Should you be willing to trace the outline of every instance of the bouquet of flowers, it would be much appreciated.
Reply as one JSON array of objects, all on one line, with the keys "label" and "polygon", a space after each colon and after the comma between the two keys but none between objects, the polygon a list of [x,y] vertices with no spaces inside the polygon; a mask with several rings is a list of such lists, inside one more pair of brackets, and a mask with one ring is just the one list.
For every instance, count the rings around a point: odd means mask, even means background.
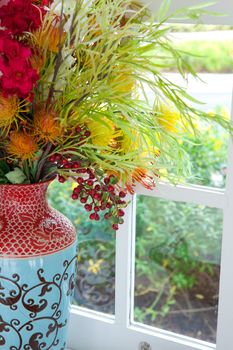
[{"label": "bouquet of flowers", "polygon": [[[53,1],[49,0],[0,0],[0,184],[36,183],[42,181],[48,181],[56,177],[62,183],[71,178],[77,183],[73,191],[72,198],[81,202],[90,214],[90,220],[99,220],[101,216],[110,221],[114,231],[123,222],[124,210],[127,204],[125,198],[127,192],[133,193],[135,184],[140,183],[148,189],[152,189],[165,168],[171,179],[177,178],[187,169],[188,161],[179,138],[187,132],[196,132],[195,118],[212,119],[223,125],[226,129],[231,130],[231,125],[219,116],[206,114],[195,109],[190,102],[191,98],[183,88],[171,82],[163,72],[163,68],[176,67],[183,77],[187,71],[195,74],[184,59],[182,53],[175,49],[167,36],[171,28],[163,24],[168,20],[163,5],[156,23],[147,10],[134,0]],[[196,15],[197,8],[183,10],[182,15]],[[148,99],[148,90],[153,97]]]}]

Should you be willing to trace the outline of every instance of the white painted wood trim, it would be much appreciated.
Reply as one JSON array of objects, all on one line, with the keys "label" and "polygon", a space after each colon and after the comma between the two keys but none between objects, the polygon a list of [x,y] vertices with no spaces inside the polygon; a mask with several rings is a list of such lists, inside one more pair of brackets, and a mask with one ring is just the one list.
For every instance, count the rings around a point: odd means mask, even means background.
[{"label": "white painted wood trim", "polygon": [[153,197],[156,197],[168,200],[198,204],[200,204],[211,207],[222,209],[226,208],[227,202],[227,198],[225,194],[224,190],[219,189],[215,188],[210,188],[201,186],[189,185],[179,185],[175,186],[167,183],[159,183],[155,189],[151,191],[147,190],[139,185],[136,190],[137,194]]},{"label": "white painted wood trim", "polygon": [[83,311],[76,307],[74,307],[71,314],[69,338],[68,347],[74,350],[138,350],[140,342],[145,341],[151,345],[152,350],[211,350],[216,349],[214,345],[209,343],[192,339],[184,336],[142,325],[129,325],[128,327],[124,327],[124,325],[116,324],[113,319],[105,316],[99,316],[93,315],[93,312],[87,310]]},{"label": "white painted wood trim", "polygon": [[[232,338],[233,330],[233,268],[232,270],[233,262],[233,143],[230,142],[229,150],[228,165],[228,173],[226,185],[227,206],[224,211],[224,219],[223,232],[222,247],[221,270],[219,301],[218,319],[217,342],[217,350],[232,350],[233,346]],[[233,120],[233,109],[232,107],[231,115],[231,119]],[[233,107],[233,93],[232,95],[232,105]]]},{"label": "white painted wood trim", "polygon": [[[116,264],[115,287],[115,324],[121,326],[128,327],[130,322],[130,317],[132,306],[132,283],[131,285],[132,278],[132,274],[134,269],[132,263],[134,260],[132,252],[132,246],[134,243],[133,234],[132,236],[133,228],[132,224],[133,212],[133,208],[130,204],[125,211],[125,223],[121,226],[119,230],[116,234]],[[128,196],[127,200],[132,202],[132,196]]]}]

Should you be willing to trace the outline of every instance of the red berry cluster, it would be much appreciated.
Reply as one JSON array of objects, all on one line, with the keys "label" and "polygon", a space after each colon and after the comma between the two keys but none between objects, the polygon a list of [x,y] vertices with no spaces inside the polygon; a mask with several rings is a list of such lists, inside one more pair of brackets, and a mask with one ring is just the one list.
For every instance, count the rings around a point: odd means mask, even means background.
[{"label": "red berry cluster", "polygon": [[[102,212],[105,219],[110,221],[114,230],[118,230],[120,224],[124,222],[123,216],[125,215],[123,208],[125,208],[127,204],[125,200],[126,192],[120,189],[118,184],[118,180],[114,175],[106,176],[98,171],[96,172],[86,160],[78,160],[70,151],[70,154],[66,153],[62,154],[56,153],[50,156],[50,162],[54,163],[60,171],[68,171],[68,176],[75,178],[78,184],[74,189],[72,195],[72,200],[78,200],[83,204],[86,211],[90,213],[89,219],[99,221],[100,219],[100,212]],[[84,142],[90,135],[90,131],[84,126],[76,126],[75,133],[72,133],[72,137],[75,137],[76,147]],[[62,183],[66,182],[66,175],[59,174],[58,177],[58,181]],[[69,173],[70,169],[73,173]]]},{"label": "red berry cluster", "polygon": [[120,224],[124,222],[123,216],[125,215],[123,208],[127,205],[125,200],[123,200],[126,195],[126,192],[119,189],[117,185],[118,180],[114,175],[107,176],[100,180],[96,177],[94,173],[91,169],[87,169],[86,172],[87,177],[78,177],[77,180],[78,185],[74,188],[73,192],[72,197],[75,200],[79,199],[84,206],[85,210],[90,213],[89,219],[99,221],[100,219],[100,212],[104,212],[104,219],[111,221],[113,230],[118,230]]},{"label": "red berry cluster", "polygon": [[[56,164],[57,168],[60,170],[65,170],[67,171],[72,170],[72,172],[79,172],[77,173],[83,172],[84,174],[85,169],[82,168],[82,163],[79,161],[74,161],[70,159],[67,155],[63,155],[59,153],[55,153],[54,155],[50,156],[50,162]],[[70,175],[64,176],[66,175],[58,175],[58,181],[62,183],[63,183],[67,180],[67,176],[71,176]]]},{"label": "red berry cluster", "polygon": [[[79,125],[74,129],[76,130],[72,130],[69,134],[70,139],[72,139],[74,144],[74,149],[70,149],[70,153],[66,149],[66,152],[60,153],[56,153],[50,156],[49,161],[50,159],[50,162],[55,164],[59,170],[70,171],[71,169],[72,173],[78,173],[85,174],[86,172],[86,168],[91,164],[86,161],[81,161],[71,152],[77,150],[79,146],[83,144],[88,137],[90,137],[90,132],[86,126],[84,125]],[[66,181],[66,177],[62,175],[58,175],[58,178],[59,182],[63,183]],[[73,176],[70,174],[68,174],[68,176]]]}]

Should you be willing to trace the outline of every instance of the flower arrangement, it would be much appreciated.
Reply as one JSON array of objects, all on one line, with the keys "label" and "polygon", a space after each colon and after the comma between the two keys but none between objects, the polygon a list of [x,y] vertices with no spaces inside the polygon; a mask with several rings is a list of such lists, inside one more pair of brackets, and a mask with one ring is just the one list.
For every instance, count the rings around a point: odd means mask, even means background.
[{"label": "flower arrangement", "polygon": [[[173,66],[177,68],[183,77],[187,71],[195,74],[184,59],[182,53],[175,49],[167,36],[171,28],[163,25],[167,20],[163,5],[156,23],[147,10],[134,0],[53,1],[49,0],[1,0],[0,11],[0,184],[34,183],[49,180],[55,177],[62,183],[71,178],[77,183],[73,191],[72,198],[81,202],[90,214],[90,220],[99,220],[102,212],[105,219],[109,220],[114,230],[123,222],[124,210],[127,204],[125,198],[127,192],[133,193],[135,184],[140,182],[145,188],[152,189],[165,169],[171,180],[177,178],[187,169],[188,161],[179,138],[187,132],[197,132],[196,118],[211,119],[223,125],[226,129],[231,130],[231,125],[221,116],[205,114],[194,108],[190,102],[191,98],[184,89],[171,82],[160,69]],[[197,14],[197,8],[183,10],[182,15],[193,16]],[[147,97],[148,87],[153,95],[153,101]]]}]

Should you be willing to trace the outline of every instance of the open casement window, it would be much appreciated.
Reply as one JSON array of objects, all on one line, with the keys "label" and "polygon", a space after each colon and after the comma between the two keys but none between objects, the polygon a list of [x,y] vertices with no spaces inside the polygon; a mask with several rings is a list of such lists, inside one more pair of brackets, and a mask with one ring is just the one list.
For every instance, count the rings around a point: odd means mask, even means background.
[{"label": "open casement window", "polygon": [[[108,311],[103,307],[98,308],[101,312],[92,307],[73,306],[69,326],[68,348],[74,350],[183,350],[206,349],[233,350],[232,335],[233,327],[233,148],[231,141],[228,150],[228,159],[222,169],[211,174],[209,183],[202,183],[194,180],[186,185],[175,186],[161,182],[154,191],[147,191],[139,187],[126,212],[125,225],[116,233],[115,258],[115,275],[111,273],[111,280],[105,282],[108,290],[114,289],[115,296],[110,293],[106,298],[108,305]],[[205,102],[206,92],[215,105],[221,104],[222,93],[226,94],[229,111],[231,110],[233,77],[229,73],[228,76],[216,77],[214,83],[206,86],[203,95],[200,88],[196,86],[197,98]],[[233,2],[228,0],[221,0],[210,9],[229,16],[207,16],[204,21],[209,24],[233,25]],[[98,272],[103,261],[97,255],[96,260],[88,259],[89,271],[95,275],[98,285]],[[181,1],[174,1],[172,8],[198,4],[196,0]],[[90,282],[80,287],[87,295]],[[100,299],[101,287],[96,295],[94,290],[92,298]],[[151,238],[155,231],[158,237],[154,242]],[[157,1],[154,0],[153,9],[157,8]],[[208,132],[206,132],[206,144],[208,144]],[[218,143],[219,133],[216,137],[216,148]],[[152,214],[146,213],[149,207]]]}]

